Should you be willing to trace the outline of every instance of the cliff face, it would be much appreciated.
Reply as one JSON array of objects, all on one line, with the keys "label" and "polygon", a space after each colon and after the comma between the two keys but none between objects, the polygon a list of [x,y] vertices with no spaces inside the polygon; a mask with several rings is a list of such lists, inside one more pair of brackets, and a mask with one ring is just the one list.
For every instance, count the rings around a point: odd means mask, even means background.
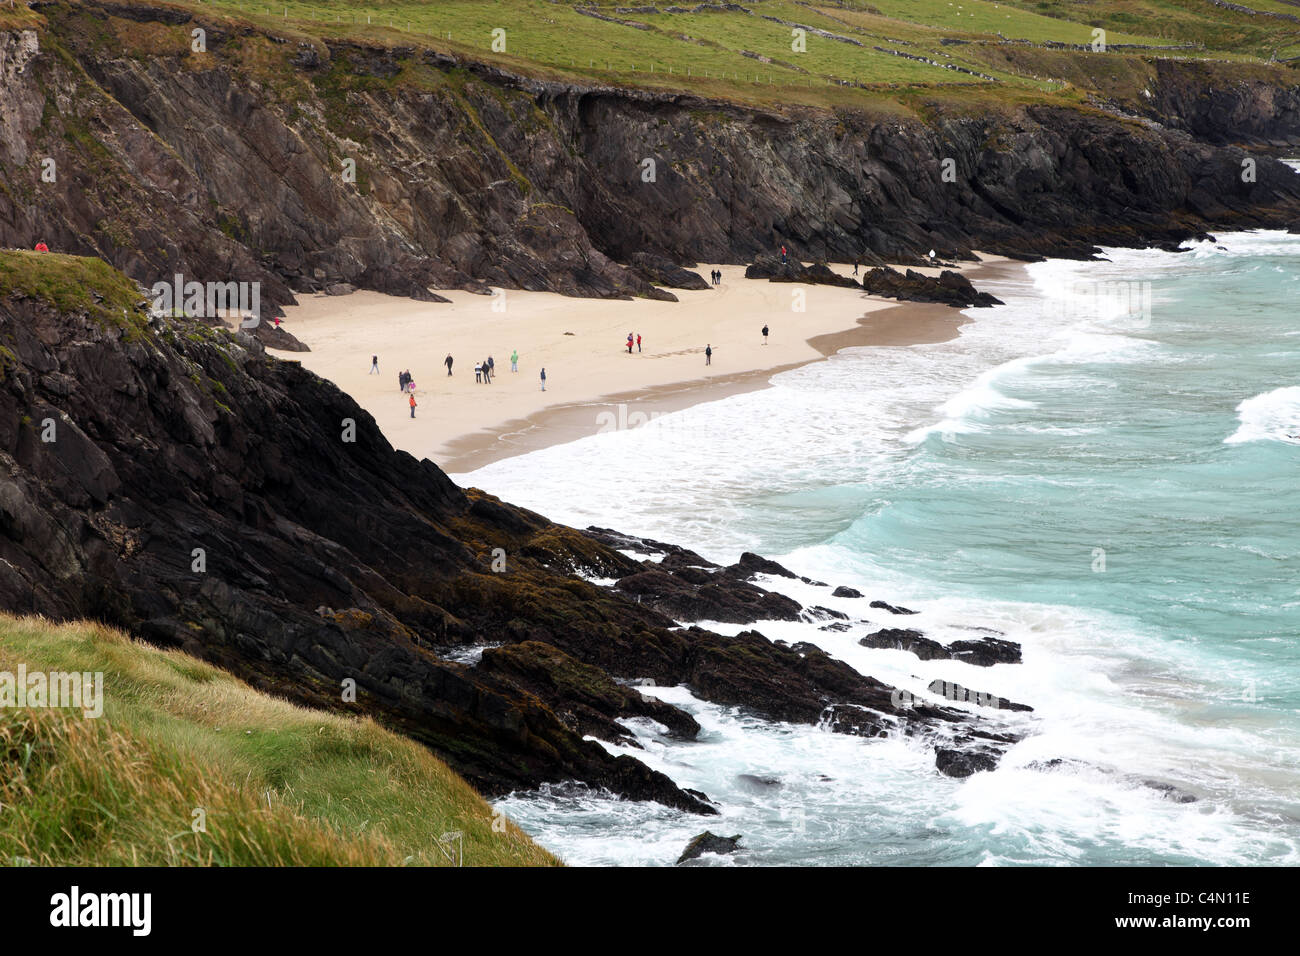
[{"label": "cliff face", "polygon": [[[659,295],[644,275],[620,266],[642,252],[681,261],[746,261],[784,241],[801,258],[880,256],[911,262],[932,248],[952,259],[978,248],[1017,255],[1087,255],[1095,243],[1138,245],[1223,229],[1289,225],[1300,211],[1300,179],[1281,164],[1260,155],[1252,182],[1242,178],[1243,151],[1218,143],[1286,139],[1300,134],[1296,89],[1244,82],[1222,91],[1212,67],[1162,66],[1154,97],[1122,105],[1150,117],[1143,123],[1096,110],[1030,103],[981,112],[922,102],[915,112],[757,110],[679,95],[544,82],[423,50],[297,40],[207,24],[207,52],[190,51],[190,14],[128,5],[42,4],[48,31],[0,36],[0,174],[0,245],[28,246],[42,238],[61,250],[98,255],[148,284],[178,272],[200,280],[262,280],[265,303],[337,283],[423,297],[428,286],[482,288],[484,283],[592,296]],[[55,160],[58,182],[41,181],[42,160]]]},{"label": "cliff face", "polygon": [[1124,98],[1126,107],[1211,144],[1244,144],[1277,149],[1290,156],[1300,144],[1300,83],[1279,83],[1277,73],[1261,75],[1258,70],[1225,67],[1212,61],[1184,61],[1162,60],[1154,63],[1154,74],[1144,93]]},{"label": "cliff face", "polygon": [[[753,632],[730,638],[674,622],[705,618],[740,622],[821,614],[749,583],[751,574],[773,567],[755,559],[724,570],[682,551],[661,566],[633,561],[607,542],[455,485],[431,463],[391,449],[371,417],[333,386],[292,363],[269,358],[253,336],[214,330],[199,320],[150,319],[135,307],[140,290],[99,261],[52,254],[0,253],[0,606],[11,612],[101,620],[159,644],[183,648],[269,691],[308,705],[372,716],[424,743],[489,795],[570,779],[694,812],[713,812],[709,804],[628,756],[614,757],[584,734],[619,743],[631,738],[618,719],[647,715],[681,737],[699,730],[690,716],[617,682],[641,678],[691,686],[700,697],[780,720],[829,723],[846,733],[916,732],[948,747],[997,751],[1011,739],[942,706],[903,707],[892,689],[815,650],[782,647]],[[596,587],[574,573],[620,579],[615,588]],[[466,650],[489,645],[480,660]]]}]

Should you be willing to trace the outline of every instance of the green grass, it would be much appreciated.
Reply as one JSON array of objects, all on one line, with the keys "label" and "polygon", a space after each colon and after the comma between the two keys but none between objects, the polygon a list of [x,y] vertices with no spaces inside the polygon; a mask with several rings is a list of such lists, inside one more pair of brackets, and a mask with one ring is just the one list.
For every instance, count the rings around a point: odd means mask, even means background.
[{"label": "green grass", "polygon": [[17,292],[45,302],[62,312],[84,311],[100,324],[125,329],[132,337],[143,334],[143,320],[134,307],[146,298],[135,283],[100,259],[26,250],[0,250],[0,298]]},{"label": "green grass", "polygon": [[27,7],[26,2],[16,2],[10,7],[10,0],[0,0],[0,30],[21,29],[31,29],[43,25],[44,20],[39,14]]},{"label": "green grass", "polygon": [[[1015,7],[1005,3],[985,0],[871,0],[870,5],[888,17],[941,29],[953,35],[968,34],[1001,35],[1013,39],[1024,39],[1036,42],[1055,42],[1091,45],[1093,25],[1073,19],[1055,19]],[[1157,37],[1137,35],[1107,28],[1107,43],[1123,43],[1160,44],[1164,41]]]},{"label": "green grass", "polygon": [[[1073,103],[1082,99],[1076,80],[1107,73],[1096,59],[1133,53],[1063,51],[1071,60],[1046,73],[1034,70],[1035,52],[1048,52],[1048,42],[1090,46],[1096,26],[1105,30],[1107,45],[1190,46],[1159,52],[1158,56],[1260,62],[1300,49],[1300,24],[1216,8],[1202,0],[847,0],[840,1],[746,0],[751,14],[733,11],[667,14],[667,6],[694,7],[694,3],[656,0],[657,13],[619,13],[617,8],[651,5],[649,0],[603,0],[592,8],[604,15],[644,25],[645,29],[579,14],[572,3],[541,0],[288,0],[174,0],[209,21],[225,17],[249,21],[288,39],[347,38],[385,45],[436,49],[499,64],[521,73],[561,80],[611,82],[660,90],[686,91],[761,107],[793,103],[827,107],[865,105],[894,110],[913,93],[1019,101],[1023,94]],[[807,25],[859,41],[862,47],[809,33],[805,52],[791,50],[791,24]],[[873,49],[897,50],[988,75],[991,80]],[[1300,8],[1274,0],[1256,0],[1256,8],[1300,14]],[[493,50],[493,29],[505,29],[505,50]]]},{"label": "green grass", "polygon": [[[87,719],[80,710],[0,707],[0,862],[12,865],[451,865],[455,854],[438,842],[445,833],[461,832],[464,865],[555,865],[559,862],[493,809],[467,784],[424,748],[367,720],[311,711],[254,691],[225,672],[179,652],[154,649],[94,623],[55,625],[41,618],[0,616],[0,670],[104,672],[104,716]],[[206,813],[206,832],[193,830],[197,808]]]}]

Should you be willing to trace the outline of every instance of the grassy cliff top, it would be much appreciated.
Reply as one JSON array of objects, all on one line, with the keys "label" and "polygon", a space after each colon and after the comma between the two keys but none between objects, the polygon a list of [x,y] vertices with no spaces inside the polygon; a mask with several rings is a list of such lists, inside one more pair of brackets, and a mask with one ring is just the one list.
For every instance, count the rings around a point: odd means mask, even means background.
[{"label": "grassy cliff top", "polygon": [[[452,865],[457,840],[439,841],[447,833],[460,832],[464,865],[554,865],[559,862],[503,817],[494,818],[492,809],[472,788],[423,747],[365,720],[307,710],[255,691],[219,669],[178,652],[158,650],[92,623],[56,625],[42,619],[0,615],[0,863],[8,865]],[[4,707],[4,674],[16,675],[22,665],[28,674],[54,671],[103,672],[103,716],[89,719],[82,710]],[[204,811],[206,832],[195,832],[196,809]]]},{"label": "grassy cliff top", "polygon": [[[940,91],[987,100],[1059,97],[1070,101],[1113,82],[1117,62],[1139,58],[1164,57],[1234,63],[1290,76],[1280,61],[1300,56],[1300,7],[1280,0],[1249,0],[1232,9],[1201,0],[830,0],[748,0],[742,3],[630,0],[575,3],[522,0],[138,0],[188,11],[200,22],[215,25],[246,22],[290,40],[341,39],[429,48],[500,65],[519,73],[547,78],[696,93],[756,105],[792,103],[831,107],[905,95],[909,91]],[[1034,51],[1064,51],[1056,60],[1034,56]],[[186,39],[192,23],[174,27]]]},{"label": "grassy cliff top", "polygon": [[140,323],[135,307],[145,298],[136,283],[100,259],[45,252],[0,249],[0,298],[16,293],[44,301],[63,312],[85,311],[102,324],[137,329]]}]

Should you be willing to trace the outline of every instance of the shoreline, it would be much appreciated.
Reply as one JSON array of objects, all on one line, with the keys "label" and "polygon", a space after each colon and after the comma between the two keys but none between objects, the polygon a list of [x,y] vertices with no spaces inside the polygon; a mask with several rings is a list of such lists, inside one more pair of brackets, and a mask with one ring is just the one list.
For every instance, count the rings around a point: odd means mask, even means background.
[{"label": "shoreline", "polygon": [[[828,358],[849,347],[919,345],[951,340],[971,318],[963,308],[872,297],[859,290],[743,279],[743,267],[705,264],[695,271],[723,270],[723,286],[705,291],[674,291],[680,302],[572,299],[552,294],[508,290],[502,300],[459,291],[441,292],[453,302],[433,304],[361,291],[345,298],[318,295],[286,310],[286,325],[312,352],[269,351],[330,379],[374,416],[393,447],[433,460],[448,475],[462,475],[498,461],[608,430],[612,414],[620,429],[701,403],[767,387],[773,375]],[[509,348],[501,355],[492,386],[474,383],[467,342],[488,338],[524,340],[518,377],[509,371]],[[389,383],[399,367],[383,359],[395,351],[424,371],[446,350],[455,354],[453,381],[439,373],[417,375],[417,418],[408,419],[406,400]],[[960,271],[975,281],[1002,278],[1024,263],[983,254],[980,262],[961,264]],[[622,364],[624,329],[651,329],[646,340],[660,349],[635,354],[632,369]],[[556,373],[548,371],[548,391],[556,397],[539,408],[540,387],[532,374],[543,363],[559,370],[565,385],[556,389]],[[716,343],[713,371],[704,372],[703,348],[695,339]],[[771,347],[753,341],[762,323],[776,327]],[[810,301],[802,314],[788,304],[797,289]],[[368,352],[380,355],[380,376],[369,374]],[[594,348],[583,344],[594,336],[616,345]],[[793,325],[798,342],[776,338]],[[852,264],[832,264],[833,270],[851,276]],[[424,341],[432,331],[440,343],[436,349]],[[622,388],[638,373],[646,382]],[[575,378],[570,374],[575,366],[586,371]],[[938,275],[938,267],[917,270]]]}]

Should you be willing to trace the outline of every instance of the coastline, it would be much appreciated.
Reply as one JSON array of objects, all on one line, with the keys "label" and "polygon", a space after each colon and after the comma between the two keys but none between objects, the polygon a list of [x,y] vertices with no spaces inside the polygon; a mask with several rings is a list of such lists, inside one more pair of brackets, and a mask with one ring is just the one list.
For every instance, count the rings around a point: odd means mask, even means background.
[{"label": "coastline", "polygon": [[[297,353],[273,351],[333,381],[373,415],[393,446],[433,461],[448,474],[464,474],[500,460],[591,435],[610,426],[611,413],[621,429],[694,405],[766,387],[773,375],[830,357],[846,347],[909,346],[950,340],[969,319],[964,310],[940,304],[905,302],[868,295],[858,290],[743,279],[743,267],[702,265],[696,271],[723,270],[722,286],[704,291],[674,291],[680,302],[570,299],[549,293],[508,291],[503,299],[455,291],[442,293],[453,301],[433,304],[361,291],[345,298],[316,295],[286,310],[286,327],[313,351]],[[497,370],[492,386],[474,383],[470,342],[521,341],[519,374],[509,372],[509,348],[477,350],[493,355]],[[1023,268],[1023,263],[982,254],[980,262],[961,264],[960,271],[978,284]],[[416,380],[417,418],[409,418],[407,402],[389,381],[408,366]],[[643,333],[651,350],[626,356],[623,327]],[[437,366],[448,349],[455,357],[452,381]],[[765,323],[774,327],[771,346],[761,345],[755,332]],[[714,346],[715,360],[707,372],[699,339]],[[546,363],[549,389],[542,394],[535,374]],[[806,297],[806,312],[790,308],[797,289]],[[368,374],[370,353],[380,355],[380,375]],[[851,264],[830,264],[835,271],[851,276]],[[384,358],[396,353],[404,358],[401,367]]]}]

